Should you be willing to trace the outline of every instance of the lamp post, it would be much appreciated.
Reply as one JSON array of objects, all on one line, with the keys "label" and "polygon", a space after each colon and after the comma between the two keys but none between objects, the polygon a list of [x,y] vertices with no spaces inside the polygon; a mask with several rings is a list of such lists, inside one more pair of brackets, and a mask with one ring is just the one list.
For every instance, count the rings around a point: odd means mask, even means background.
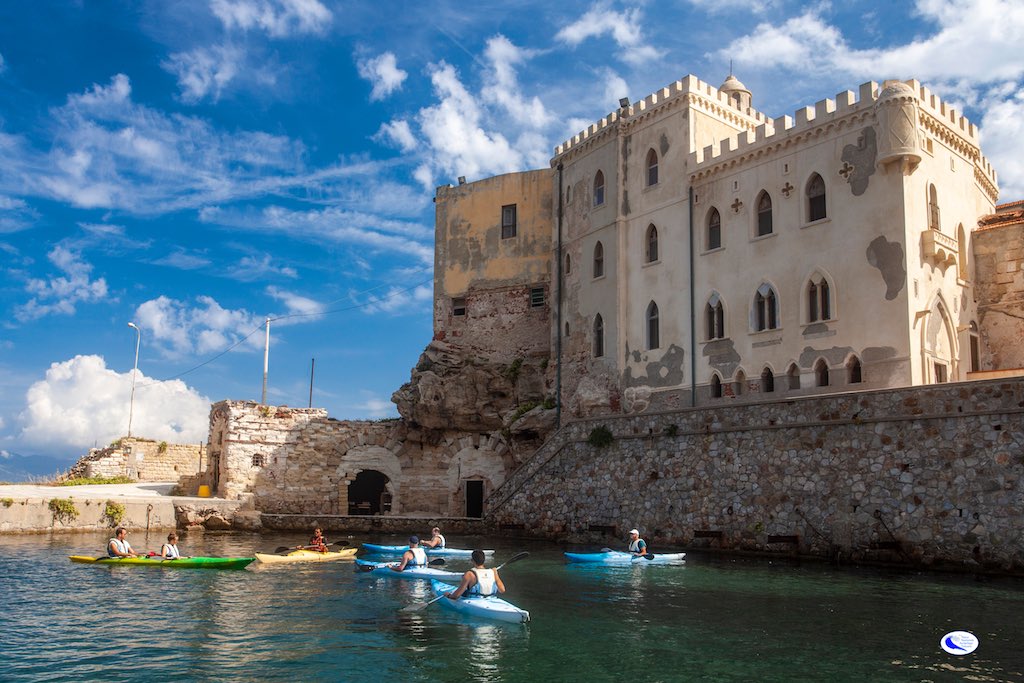
[{"label": "lamp post", "polygon": [[131,429],[133,414],[133,409],[135,386],[137,373],[139,350],[141,339],[141,329],[133,322],[129,322],[128,326],[136,331],[137,335],[135,354],[135,359],[132,377],[128,431],[127,436],[131,438]]}]

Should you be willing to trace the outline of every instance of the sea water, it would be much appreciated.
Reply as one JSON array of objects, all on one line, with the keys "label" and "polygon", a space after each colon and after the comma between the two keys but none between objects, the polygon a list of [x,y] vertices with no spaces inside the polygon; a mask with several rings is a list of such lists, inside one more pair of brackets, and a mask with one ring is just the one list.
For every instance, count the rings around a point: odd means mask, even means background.
[{"label": "sea water", "polygon": [[[528,626],[469,618],[434,604],[411,614],[400,609],[432,598],[427,582],[394,579],[355,570],[352,561],[254,566],[244,571],[71,564],[70,554],[101,555],[108,534],[66,534],[47,536],[0,536],[0,681],[358,681],[766,681],[1024,681],[1024,581],[854,568],[784,560],[736,559],[692,551],[679,566],[593,566],[564,563],[561,546],[541,542],[449,536],[451,546],[496,548],[496,564],[525,549],[531,556],[502,570],[508,600],[532,613]],[[184,534],[178,546],[188,555],[241,556],[303,542],[305,536],[206,532]],[[980,640],[977,650],[966,656],[947,655],[939,645],[945,633],[970,630]],[[157,549],[165,534],[134,532],[128,537],[136,549]],[[350,540],[401,544],[401,537],[365,536]],[[469,562],[448,559],[444,567],[462,572]]]}]

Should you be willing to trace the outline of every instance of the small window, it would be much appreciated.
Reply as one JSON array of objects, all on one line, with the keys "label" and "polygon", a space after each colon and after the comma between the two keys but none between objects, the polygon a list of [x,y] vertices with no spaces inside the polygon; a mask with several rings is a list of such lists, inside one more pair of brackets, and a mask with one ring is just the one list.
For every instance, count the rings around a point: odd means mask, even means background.
[{"label": "small window", "polygon": [[708,302],[705,309],[706,321],[706,339],[710,341],[724,338],[724,315],[723,306],[717,294],[715,294]]},{"label": "small window", "polygon": [[517,209],[515,204],[502,206],[502,214],[501,235],[503,239],[515,237],[517,233]]},{"label": "small window", "polygon": [[757,207],[757,236],[763,236],[772,234],[773,230],[772,202],[767,192],[762,192],[758,198]]},{"label": "small window", "polygon": [[980,357],[980,353],[979,330],[976,322],[971,321],[969,328],[969,345],[970,353],[971,371],[976,372],[981,370]]},{"label": "small window", "polygon": [[571,193],[572,188],[571,185],[570,185],[566,187],[566,192],[565,201],[567,205],[572,203],[571,202],[572,192]]},{"label": "small window", "polygon": [[937,191],[934,185],[930,183],[928,191],[928,228],[936,231],[940,231],[940,212],[937,197]]},{"label": "small window", "polygon": [[658,184],[658,157],[656,151],[652,149],[648,151],[646,169],[647,167],[647,186],[653,186]]},{"label": "small window", "polygon": [[935,383],[944,383],[948,382],[947,367],[944,363],[936,362],[934,364],[934,369]]},{"label": "small window", "polygon": [[715,208],[712,208],[708,218],[707,233],[707,250],[719,249],[722,245],[721,234],[721,219],[719,211]]},{"label": "small window", "polygon": [[823,359],[819,359],[814,367],[816,382],[817,387],[825,387],[829,386],[829,370],[827,365]]},{"label": "small window", "polygon": [[262,454],[252,454],[252,467],[263,467],[265,464],[265,456]]},{"label": "small window", "polygon": [[604,273],[604,252],[602,243],[599,240],[594,247],[593,264],[593,277],[596,278],[603,277]]},{"label": "small window", "polygon": [[564,335],[567,339],[570,335],[570,327],[568,322],[567,321],[564,325]]},{"label": "small window", "polygon": [[603,357],[604,353],[604,330],[603,319],[601,315],[597,314],[594,319],[593,332],[593,356],[596,358]]},{"label": "small window", "polygon": [[711,389],[711,396],[714,398],[722,398],[722,385],[721,380],[717,374],[713,374],[710,385]]},{"label": "small window", "polygon": [[822,177],[816,173],[811,176],[807,186],[807,201],[808,221],[811,222],[826,218],[826,195],[825,184]]},{"label": "small window", "polygon": [[857,384],[862,383],[863,379],[862,374],[862,368],[861,363],[856,356],[852,356],[847,363],[847,380],[849,384]]},{"label": "small window", "polygon": [[599,170],[595,176],[593,190],[593,204],[595,207],[603,205],[605,201],[605,182],[603,172]]},{"label": "small window", "polygon": [[647,349],[652,350],[660,347],[660,333],[659,310],[657,304],[652,301],[649,305],[646,313],[647,333]]},{"label": "small window", "polygon": [[571,259],[569,254],[566,253],[564,263],[564,274],[570,274],[571,270]]},{"label": "small window", "polygon": [[763,284],[758,290],[755,296],[755,330],[760,331],[769,330],[778,328],[778,317],[777,298],[775,293],[771,286]]},{"label": "small window", "polygon": [[463,297],[452,298],[452,316],[465,316],[467,313],[467,300]]},{"label": "small window", "polygon": [[770,367],[765,367],[761,374],[761,392],[770,393],[774,392],[774,375]]},{"label": "small window", "polygon": [[645,244],[645,259],[647,263],[652,263],[658,260],[659,256],[658,233],[657,229],[652,223],[647,230]]},{"label": "small window", "polygon": [[544,307],[545,303],[545,288],[541,285],[536,287],[531,287],[530,292],[530,304],[532,308]]},{"label": "small window", "polygon": [[787,370],[788,390],[798,390],[801,386],[799,369],[795,363],[790,365]]}]

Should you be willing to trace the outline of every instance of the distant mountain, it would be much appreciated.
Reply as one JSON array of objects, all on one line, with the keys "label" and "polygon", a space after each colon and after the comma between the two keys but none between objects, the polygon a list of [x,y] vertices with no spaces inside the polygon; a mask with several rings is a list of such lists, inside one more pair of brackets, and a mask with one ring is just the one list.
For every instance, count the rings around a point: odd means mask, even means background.
[{"label": "distant mountain", "polygon": [[74,464],[74,460],[59,459],[46,456],[24,456],[11,454],[8,458],[0,458],[0,482],[21,483],[46,478],[68,469]]}]

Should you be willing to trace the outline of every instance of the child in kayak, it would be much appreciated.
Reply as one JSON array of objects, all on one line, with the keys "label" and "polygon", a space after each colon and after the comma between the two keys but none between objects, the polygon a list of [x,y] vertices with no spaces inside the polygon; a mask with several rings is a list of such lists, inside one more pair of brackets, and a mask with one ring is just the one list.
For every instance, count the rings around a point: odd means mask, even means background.
[{"label": "child in kayak", "polygon": [[445,548],[446,541],[439,528],[439,527],[434,526],[431,531],[433,536],[428,540],[421,542],[421,546],[437,549]]},{"label": "child in kayak", "polygon": [[485,553],[481,550],[474,550],[471,557],[474,567],[466,571],[458,588],[448,593],[446,597],[455,600],[465,595],[479,596],[494,595],[505,592],[505,587],[496,569],[489,569],[484,566],[486,559]]},{"label": "child in kayak", "polygon": [[402,558],[401,563],[397,566],[389,567],[394,571],[400,572],[405,570],[406,566],[415,567],[422,567],[427,565],[427,558],[426,553],[423,548],[419,547],[419,539],[416,535],[409,537],[409,549],[404,552]]}]

